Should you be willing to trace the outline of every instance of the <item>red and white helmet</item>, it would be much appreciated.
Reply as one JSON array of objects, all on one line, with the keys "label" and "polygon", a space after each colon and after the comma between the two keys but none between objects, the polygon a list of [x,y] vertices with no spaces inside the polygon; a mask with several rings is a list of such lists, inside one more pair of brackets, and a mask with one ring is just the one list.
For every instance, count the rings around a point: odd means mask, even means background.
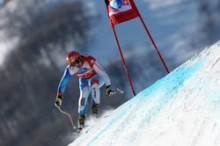
[{"label": "red and white helmet", "polygon": [[69,65],[71,65],[74,61],[79,60],[80,60],[80,54],[76,51],[72,51],[68,53],[66,57],[66,59]]}]

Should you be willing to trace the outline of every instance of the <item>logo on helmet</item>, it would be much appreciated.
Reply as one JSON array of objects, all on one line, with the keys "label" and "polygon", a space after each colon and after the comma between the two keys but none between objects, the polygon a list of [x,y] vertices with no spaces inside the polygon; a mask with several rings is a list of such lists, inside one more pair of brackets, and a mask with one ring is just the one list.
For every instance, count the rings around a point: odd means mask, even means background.
[{"label": "logo on helmet", "polygon": [[123,5],[123,0],[112,0],[109,4],[112,9],[120,9]]}]

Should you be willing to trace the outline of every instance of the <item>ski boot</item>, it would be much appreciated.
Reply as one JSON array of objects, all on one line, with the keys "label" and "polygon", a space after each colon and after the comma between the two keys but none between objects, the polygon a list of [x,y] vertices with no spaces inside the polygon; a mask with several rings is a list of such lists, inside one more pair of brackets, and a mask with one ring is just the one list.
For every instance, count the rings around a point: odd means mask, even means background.
[{"label": "ski boot", "polygon": [[92,107],[92,114],[96,115],[96,118],[98,116],[99,106],[99,104],[95,104],[95,102]]},{"label": "ski boot", "polygon": [[84,128],[85,122],[86,115],[85,117],[85,115],[81,115],[80,113],[78,121],[78,128],[77,132],[80,133],[80,131]]}]

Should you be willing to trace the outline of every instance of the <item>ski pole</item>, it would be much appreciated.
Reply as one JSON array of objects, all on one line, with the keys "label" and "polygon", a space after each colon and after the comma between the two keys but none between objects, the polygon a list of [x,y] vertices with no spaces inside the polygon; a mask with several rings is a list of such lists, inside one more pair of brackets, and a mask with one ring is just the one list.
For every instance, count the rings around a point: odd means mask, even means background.
[{"label": "ski pole", "polygon": [[124,91],[118,88],[116,88],[116,91],[118,91],[118,93],[123,94],[124,92]]},{"label": "ski pole", "polygon": [[119,94],[123,94],[125,92],[123,90],[116,87],[111,88],[113,89],[114,93],[114,94],[119,93]]},{"label": "ski pole", "polygon": [[74,131],[76,128],[76,127],[73,122],[73,120],[70,114],[69,113],[62,110],[61,107],[57,107],[60,112],[68,117],[70,122],[73,129]]}]

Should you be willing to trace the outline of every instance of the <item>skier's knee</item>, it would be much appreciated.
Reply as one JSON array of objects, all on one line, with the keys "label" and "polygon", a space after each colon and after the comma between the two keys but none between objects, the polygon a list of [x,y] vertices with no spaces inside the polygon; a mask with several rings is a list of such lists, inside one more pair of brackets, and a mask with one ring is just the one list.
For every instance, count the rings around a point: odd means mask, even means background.
[{"label": "skier's knee", "polygon": [[81,106],[85,106],[86,99],[85,98],[81,98],[80,105]]},{"label": "skier's knee", "polygon": [[87,104],[86,101],[87,103],[86,98],[81,98],[79,102],[79,104],[78,113],[83,114],[87,113],[86,112],[86,108]]},{"label": "skier's knee", "polygon": [[92,87],[92,92],[91,90],[92,95],[91,93],[93,101],[98,104],[100,103],[100,90],[98,85],[96,84],[95,83]]}]

